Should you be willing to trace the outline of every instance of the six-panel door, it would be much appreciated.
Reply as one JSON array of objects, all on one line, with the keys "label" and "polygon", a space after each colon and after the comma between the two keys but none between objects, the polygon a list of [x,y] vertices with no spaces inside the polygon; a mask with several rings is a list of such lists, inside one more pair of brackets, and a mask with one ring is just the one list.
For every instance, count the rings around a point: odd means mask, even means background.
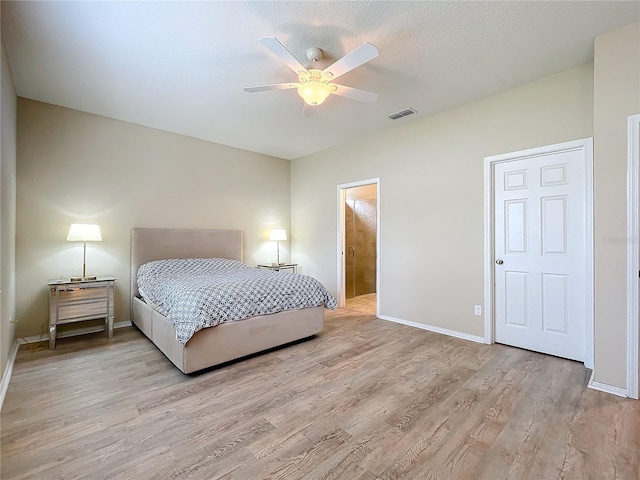
[{"label": "six-panel door", "polygon": [[582,149],[570,149],[560,152],[530,157],[496,164],[494,168],[495,270],[495,341],[502,343],[576,360],[583,361],[585,357],[585,198],[585,168]]}]

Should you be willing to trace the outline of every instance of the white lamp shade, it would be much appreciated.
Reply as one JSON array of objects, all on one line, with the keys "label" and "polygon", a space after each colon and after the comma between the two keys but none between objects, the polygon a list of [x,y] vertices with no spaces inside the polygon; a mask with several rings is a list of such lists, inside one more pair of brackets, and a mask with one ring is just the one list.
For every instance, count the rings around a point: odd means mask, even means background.
[{"label": "white lamp shade", "polygon": [[287,239],[286,233],[285,229],[272,229],[270,232],[270,240],[273,241],[286,241]]},{"label": "white lamp shade", "polygon": [[312,80],[310,82],[302,84],[298,87],[298,93],[300,97],[302,97],[307,104],[313,106],[322,104],[331,92],[331,87],[326,83]]},{"label": "white lamp shade", "polygon": [[102,239],[99,225],[95,224],[72,224],[70,227],[69,232],[67,237],[67,241],[102,241]]}]

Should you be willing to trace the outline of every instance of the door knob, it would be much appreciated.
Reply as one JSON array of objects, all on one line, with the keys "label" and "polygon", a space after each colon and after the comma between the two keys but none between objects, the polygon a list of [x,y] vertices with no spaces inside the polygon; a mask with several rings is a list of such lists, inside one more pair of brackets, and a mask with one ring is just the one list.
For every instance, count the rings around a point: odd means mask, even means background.
[{"label": "door knob", "polygon": [[502,259],[497,259],[495,263],[499,265],[502,265],[504,263]]}]

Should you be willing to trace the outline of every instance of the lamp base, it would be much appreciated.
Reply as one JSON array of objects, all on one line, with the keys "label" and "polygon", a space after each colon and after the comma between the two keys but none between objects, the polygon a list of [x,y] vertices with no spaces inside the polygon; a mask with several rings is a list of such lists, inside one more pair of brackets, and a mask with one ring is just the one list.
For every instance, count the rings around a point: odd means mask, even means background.
[{"label": "lamp base", "polygon": [[95,280],[98,278],[95,276],[86,276],[84,277],[70,277],[70,281],[73,282],[78,282],[90,280]]}]

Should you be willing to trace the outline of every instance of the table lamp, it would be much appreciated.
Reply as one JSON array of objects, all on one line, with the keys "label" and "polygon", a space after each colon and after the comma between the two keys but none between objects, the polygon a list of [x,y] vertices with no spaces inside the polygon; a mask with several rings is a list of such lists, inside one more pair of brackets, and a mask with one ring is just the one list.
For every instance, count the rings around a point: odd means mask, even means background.
[{"label": "table lamp", "polygon": [[276,241],[277,245],[277,265],[282,265],[279,260],[279,242],[282,241],[286,241],[287,239],[286,233],[285,229],[273,229],[271,230],[270,231],[270,240],[272,241]]},{"label": "table lamp", "polygon": [[83,258],[82,277],[71,277],[70,281],[96,280],[96,276],[86,276],[86,245],[87,241],[102,241],[102,239],[99,225],[93,224],[71,224],[67,238],[67,241],[83,241]]}]

